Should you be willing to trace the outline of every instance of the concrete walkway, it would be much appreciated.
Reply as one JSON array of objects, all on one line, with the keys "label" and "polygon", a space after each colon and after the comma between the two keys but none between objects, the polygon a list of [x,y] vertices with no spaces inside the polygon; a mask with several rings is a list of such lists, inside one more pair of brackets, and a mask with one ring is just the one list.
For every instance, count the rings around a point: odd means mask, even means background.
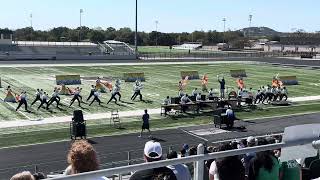
[{"label": "concrete walkway", "polygon": [[[23,126],[41,125],[57,123],[70,122],[72,118],[72,116],[63,116],[61,117],[53,117],[34,120],[22,120],[8,121],[4,121],[0,123],[0,129],[4,128],[25,127]],[[109,119],[112,113],[108,112],[106,113],[86,114],[85,114],[83,119],[88,120]],[[135,110],[133,111],[125,111],[119,112],[119,114],[120,118],[129,117],[141,116],[144,114],[144,110]],[[320,100],[320,96],[308,96],[304,97],[299,97],[289,98],[288,101],[293,102],[313,101]],[[148,113],[151,115],[158,114],[160,114],[161,110],[162,109],[159,108],[155,109],[148,109]]]}]

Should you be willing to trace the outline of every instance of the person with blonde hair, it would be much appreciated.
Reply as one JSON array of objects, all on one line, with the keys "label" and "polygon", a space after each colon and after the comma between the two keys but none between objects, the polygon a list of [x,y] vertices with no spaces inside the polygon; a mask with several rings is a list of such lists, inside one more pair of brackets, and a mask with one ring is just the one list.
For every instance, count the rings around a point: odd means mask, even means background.
[{"label": "person with blonde hair", "polygon": [[24,172],[19,173],[15,175],[13,177],[12,176],[10,180],[35,180],[34,176],[28,171],[24,171]]},{"label": "person with blonde hair", "polygon": [[73,143],[69,151],[67,156],[67,160],[70,165],[69,166],[66,170],[65,175],[77,174],[80,173],[94,171],[99,169],[99,164],[96,151],[95,150],[91,144],[84,140],[80,140]]}]

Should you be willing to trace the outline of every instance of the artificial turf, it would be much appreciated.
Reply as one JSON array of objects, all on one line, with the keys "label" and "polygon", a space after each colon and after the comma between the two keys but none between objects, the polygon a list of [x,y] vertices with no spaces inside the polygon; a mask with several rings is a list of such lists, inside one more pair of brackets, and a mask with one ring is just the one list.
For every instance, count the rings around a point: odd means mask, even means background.
[{"label": "artificial turf", "polygon": [[[292,75],[297,76],[300,85],[288,86],[289,96],[294,97],[320,95],[318,90],[320,82],[317,78],[320,74],[318,70],[288,67],[279,67],[263,64],[224,63],[210,64],[185,64],[181,63],[176,65],[123,65],[101,66],[93,66],[89,67],[85,66],[41,67],[0,67],[0,76],[2,80],[1,99],[5,98],[5,87],[10,85],[14,91],[19,92],[25,89],[28,94],[29,104],[34,98],[34,93],[37,88],[41,88],[51,94],[55,85],[55,75],[66,74],[78,74],[84,77],[80,86],[83,88],[82,95],[84,99],[88,96],[91,84],[95,84],[94,78],[99,76],[110,77],[114,79],[123,77],[123,73],[128,72],[145,72],[146,82],[143,82],[144,88],[142,91],[144,102],[134,101],[133,103],[130,99],[133,89],[133,83],[129,83],[122,81],[122,102],[117,105],[113,103],[107,105],[106,103],[110,97],[110,93],[102,94],[103,105],[99,107],[96,103],[89,107],[88,104],[84,104],[83,109],[84,113],[99,113],[111,111],[113,109],[117,109],[121,111],[140,110],[147,108],[159,108],[161,103],[166,96],[176,96],[178,91],[178,82],[181,78],[180,71],[197,70],[200,75],[207,74],[209,77],[209,86],[218,91],[219,86],[216,77],[218,74],[225,77],[227,86],[231,89],[236,87],[236,80],[229,75],[229,71],[233,69],[245,69],[248,76],[245,80],[246,86],[256,89],[262,85],[271,84],[272,77],[278,73],[282,76],[287,75]],[[63,105],[61,109],[57,109],[52,105],[50,111],[44,109],[36,110],[38,104],[30,108],[32,113],[23,112],[15,112],[14,109],[18,104],[10,103],[0,102],[0,121],[4,121],[20,119],[34,119],[60,116],[71,115],[74,109],[78,109],[76,102],[70,109],[67,106],[72,98],[69,96],[61,96]],[[186,92],[190,93],[194,87],[201,88],[201,80],[190,80]],[[92,76],[92,80],[87,79]],[[78,87],[76,85],[68,87]]]}]

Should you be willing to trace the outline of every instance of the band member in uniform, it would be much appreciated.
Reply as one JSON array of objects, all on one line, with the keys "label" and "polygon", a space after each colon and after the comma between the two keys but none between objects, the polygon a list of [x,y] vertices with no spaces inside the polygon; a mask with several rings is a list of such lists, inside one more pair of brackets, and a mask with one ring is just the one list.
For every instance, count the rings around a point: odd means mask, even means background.
[{"label": "band member in uniform", "polygon": [[199,93],[197,88],[196,88],[192,91],[191,96],[192,96],[196,97]]},{"label": "band member in uniform", "polygon": [[17,108],[16,107],[16,111],[18,111],[20,107],[24,104],[25,108],[25,111],[28,111],[27,98],[27,96],[26,91],[24,91],[20,94],[19,99],[19,104]]},{"label": "band member in uniform", "polygon": [[93,94],[94,98],[92,101],[89,105],[90,107],[92,105],[94,101],[96,101],[100,104],[98,105],[101,105],[101,100],[99,98],[100,94],[96,89]]},{"label": "band member in uniform", "polygon": [[203,105],[201,97],[201,93],[199,92],[196,97],[197,109],[196,111],[199,113],[200,109],[204,106]]},{"label": "band member in uniform", "polygon": [[182,81],[179,81],[178,86],[179,91],[182,90],[183,90],[183,85]]},{"label": "band member in uniform", "polygon": [[[163,105],[167,106],[171,104],[171,100],[169,96],[167,96],[165,100],[164,98]],[[171,111],[171,108],[167,107],[164,108],[165,112],[165,115],[167,115],[167,112]]]},{"label": "band member in uniform", "polygon": [[42,101],[41,98],[41,97],[43,93],[43,92],[42,88],[41,90],[37,89],[35,95],[36,93],[36,98],[34,100],[31,104],[31,106],[37,102],[37,101],[41,101],[40,102]]},{"label": "band member in uniform", "polygon": [[13,95],[14,93],[9,85],[6,90],[7,90],[7,92],[6,96],[4,100],[4,102],[7,102],[16,103],[17,101],[16,97]]},{"label": "band member in uniform", "polygon": [[115,89],[116,87],[115,91],[116,89],[115,96],[118,95],[118,100],[121,101],[121,96],[120,92],[121,88],[120,86],[121,82],[119,79],[117,79],[115,85]]},{"label": "band member in uniform", "polygon": [[220,84],[220,96],[221,98],[225,98],[225,85],[226,83],[224,78],[223,76],[221,80],[219,79],[219,75],[217,75],[218,81]]},{"label": "band member in uniform", "polygon": [[213,88],[210,88],[209,92],[208,93],[208,97],[214,97],[214,93]]},{"label": "band member in uniform", "polygon": [[141,90],[143,87],[140,81],[136,80],[136,82],[134,86],[134,93],[131,98],[131,99],[133,102],[138,95],[139,95],[140,99],[140,101],[142,101],[142,97]]},{"label": "band member in uniform", "polygon": [[185,94],[183,90],[181,90],[183,89],[179,90],[178,94],[178,98],[179,96],[180,98],[184,96]]},{"label": "band member in uniform", "polygon": [[114,88],[113,86],[113,89],[111,93],[111,97],[107,103],[108,105],[112,100],[113,99],[114,99],[116,104],[117,104],[117,100],[115,96],[118,94],[119,93],[117,93],[119,89],[118,89],[116,85]]},{"label": "band member in uniform", "polygon": [[273,97],[273,95],[272,90],[270,86],[267,87],[267,88],[263,102],[264,103],[266,99],[268,104],[269,103],[272,101]]},{"label": "band member in uniform", "polygon": [[185,113],[186,113],[186,111],[188,107],[187,108],[187,103],[191,102],[193,102],[189,99],[188,94],[185,94],[181,99],[180,104],[181,102],[182,112]]},{"label": "band member in uniform", "polygon": [[259,88],[255,97],[254,103],[257,104],[258,102],[258,105],[261,101],[262,103],[263,97],[260,89]]},{"label": "band member in uniform", "polygon": [[89,101],[92,96],[93,96],[95,91],[96,91],[96,86],[92,85],[91,86],[90,94],[86,101]]},{"label": "band member in uniform", "polygon": [[209,79],[207,74],[203,75],[203,76],[201,80],[202,90],[204,92],[208,92],[208,86],[207,88],[208,84],[208,81]]},{"label": "band member in uniform", "polygon": [[70,108],[76,99],[77,100],[79,105],[79,107],[81,107],[81,103],[80,96],[81,98],[80,94],[80,90],[78,86],[75,90],[74,95],[69,106]]},{"label": "band member in uniform", "polygon": [[286,87],[284,87],[281,89],[280,100],[281,102],[285,96],[284,102],[285,101],[287,101],[288,97],[288,92]]},{"label": "band member in uniform", "polygon": [[52,94],[52,96],[48,102],[47,109],[49,109],[49,106],[54,102],[56,102],[56,107],[59,108],[59,104],[61,99],[60,100],[59,93],[59,89],[57,88],[55,88]]},{"label": "band member in uniform", "polygon": [[46,92],[44,92],[41,97],[41,103],[37,109],[38,111],[45,103],[46,105],[46,109],[48,109],[48,103],[47,99],[48,101],[48,96]]}]

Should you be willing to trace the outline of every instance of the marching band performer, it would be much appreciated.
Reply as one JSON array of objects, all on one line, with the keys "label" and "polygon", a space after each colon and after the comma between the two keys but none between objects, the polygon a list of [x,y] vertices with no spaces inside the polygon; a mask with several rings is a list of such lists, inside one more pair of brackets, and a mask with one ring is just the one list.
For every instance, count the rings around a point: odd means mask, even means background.
[{"label": "marching band performer", "polygon": [[45,103],[46,105],[46,109],[48,109],[48,103],[47,99],[48,101],[48,96],[46,92],[44,92],[41,97],[41,103],[37,109],[38,111]]},{"label": "marching band performer", "polygon": [[224,77],[222,77],[221,81],[218,74],[217,76],[218,80],[218,81],[220,84],[220,96],[221,98],[225,98],[225,85],[226,83]]},{"label": "marching band performer", "polygon": [[207,85],[208,87],[208,82],[209,78],[208,78],[207,74],[204,74],[201,80],[202,90],[204,92],[208,92],[208,88]]},{"label": "marching band performer", "polygon": [[17,112],[21,106],[24,105],[25,107],[25,111],[28,111],[27,98],[27,96],[26,91],[23,91],[20,95],[18,99],[19,100],[19,104],[17,108],[16,109]]},{"label": "marching band performer", "polygon": [[133,90],[134,88],[134,93],[131,98],[131,99],[133,102],[138,95],[139,95],[140,99],[140,101],[142,101],[142,97],[141,90],[143,87],[143,86],[139,80],[136,80],[135,84]]},{"label": "marching band performer", "polygon": [[191,96],[192,96],[196,97],[199,93],[197,88],[196,88],[192,91]]},{"label": "marching band performer", "polygon": [[100,106],[101,104],[101,100],[99,98],[100,94],[99,91],[95,90],[93,94],[94,99],[92,101],[89,105],[90,107],[93,103],[93,102],[97,101],[99,104]]},{"label": "marching band performer", "polygon": [[70,103],[69,107],[71,107],[75,100],[77,100],[79,105],[79,107],[81,107],[81,103],[80,96],[81,98],[80,92],[81,92],[79,87],[78,86],[75,90],[74,95]]},{"label": "marching band performer", "polygon": [[50,105],[54,102],[56,102],[56,107],[59,108],[59,104],[61,99],[60,99],[59,95],[60,91],[58,88],[55,88],[49,101],[48,100],[47,109],[48,109]]},{"label": "marching band performer", "polygon": [[91,86],[90,92],[89,96],[86,101],[89,101],[90,100],[93,95],[94,97],[94,93],[96,90],[96,86],[92,85]]},{"label": "marching band performer", "polygon": [[40,89],[37,89],[35,94],[36,96],[36,97],[32,103],[31,102],[31,106],[37,102],[37,101],[41,101],[40,102],[42,101],[41,98],[41,97],[43,93],[43,89],[39,90]]},{"label": "marching band performer", "polygon": [[184,96],[185,94],[183,90],[181,88],[178,93],[178,97],[180,97],[180,98]]}]

